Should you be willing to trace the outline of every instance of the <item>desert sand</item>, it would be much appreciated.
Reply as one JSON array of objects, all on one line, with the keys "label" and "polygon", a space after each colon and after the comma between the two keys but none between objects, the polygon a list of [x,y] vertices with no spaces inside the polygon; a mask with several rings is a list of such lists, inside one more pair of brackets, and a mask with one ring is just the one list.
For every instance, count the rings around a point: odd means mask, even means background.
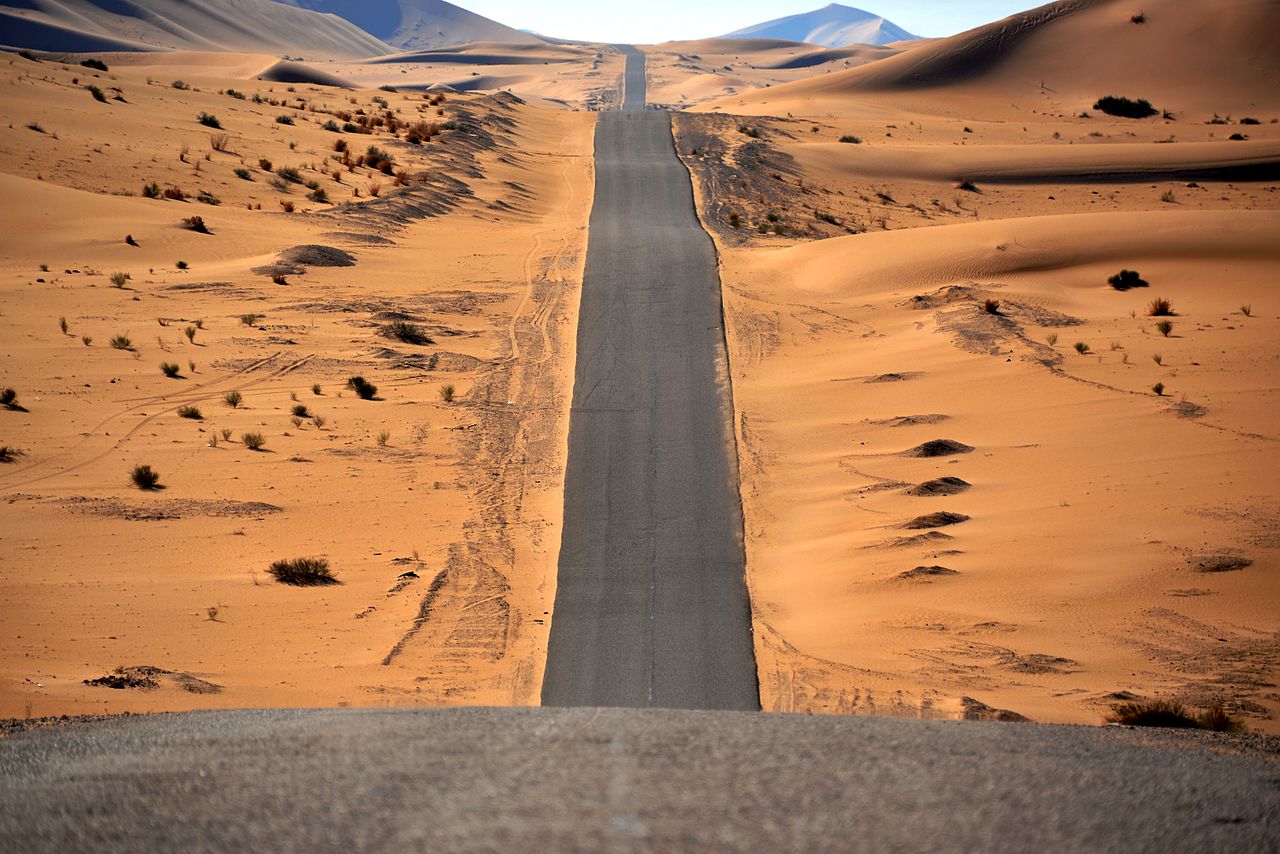
[{"label": "desert sand", "polygon": [[[680,150],[694,174],[703,216],[720,247],[762,700],[766,710],[1097,722],[1125,698],[1175,697],[1195,707],[1223,703],[1252,727],[1277,732],[1280,620],[1275,363],[1280,356],[1274,285],[1280,275],[1278,161],[1276,59],[1257,34],[1275,30],[1275,5],[1242,1],[1225,4],[1149,3],[1141,24],[1118,2],[1065,3],[853,69],[703,103],[678,119]],[[1106,94],[1150,98],[1173,115],[1137,121],[1102,115],[1092,104]],[[1119,292],[1107,283],[1121,269],[1137,270],[1149,286]],[[1173,303],[1167,337],[1148,308],[1157,297]]]},{"label": "desert sand", "polygon": [[[0,149],[5,205],[0,311],[8,326],[2,385],[16,389],[18,409],[0,410],[0,441],[13,455],[0,469],[5,545],[0,584],[5,641],[0,647],[0,716],[212,707],[537,702],[558,549],[567,403],[590,188],[592,114],[533,107],[510,95],[393,92],[256,81],[273,57],[171,53],[134,56],[105,73],[55,61],[5,60]],[[305,556],[327,557],[340,585],[305,588],[279,586],[265,573],[272,561]],[[364,115],[433,123],[430,139],[412,144],[406,132],[334,133],[321,124]],[[159,684],[155,690],[116,690],[84,683],[119,669]],[[162,490],[133,489],[129,470],[139,463],[156,468]],[[392,321],[406,320],[430,340],[417,344],[386,337]],[[372,144],[396,158],[388,173],[356,163]],[[375,400],[361,400],[345,385],[355,374],[378,386]],[[141,195],[151,183],[184,190],[183,201]],[[252,452],[240,437],[261,432],[266,447]],[[221,130],[199,124],[201,112],[217,117]],[[161,374],[165,361],[179,366],[177,379]],[[201,216],[208,235],[183,226]]]}]

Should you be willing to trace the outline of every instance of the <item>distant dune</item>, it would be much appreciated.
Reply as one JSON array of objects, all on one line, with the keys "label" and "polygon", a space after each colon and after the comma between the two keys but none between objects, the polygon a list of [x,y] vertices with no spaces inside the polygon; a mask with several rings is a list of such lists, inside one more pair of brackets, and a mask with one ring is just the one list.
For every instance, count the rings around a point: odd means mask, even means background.
[{"label": "distant dune", "polygon": [[280,0],[293,6],[340,16],[395,47],[407,51],[425,50],[483,41],[542,45],[545,41],[536,35],[515,29],[441,0]]},{"label": "distant dune", "polygon": [[879,45],[916,39],[912,34],[884,18],[862,10],[832,2],[821,9],[768,21],[729,33],[725,38],[771,38],[802,42],[829,47],[843,47],[856,44]]},{"label": "distant dune", "polygon": [[127,3],[98,0],[33,0],[0,4],[0,44],[51,51],[150,50],[172,49],[306,55],[342,58],[371,56],[392,52],[390,47],[344,19],[265,0],[194,0],[133,0]]},{"label": "distant dune", "polygon": [[1135,21],[1139,8],[1126,0],[1062,0],[950,38],[934,41],[873,64],[783,86],[749,96],[748,101],[779,103],[849,97],[861,93],[915,91],[964,85],[967,92],[1013,94],[1044,90],[1062,97],[1078,96],[1089,100],[1107,94],[1147,98],[1160,107],[1228,112],[1280,104],[1280,54],[1275,47],[1275,34],[1280,32],[1280,4],[1270,0],[1224,0],[1212,3],[1157,0],[1143,4],[1143,15]]}]

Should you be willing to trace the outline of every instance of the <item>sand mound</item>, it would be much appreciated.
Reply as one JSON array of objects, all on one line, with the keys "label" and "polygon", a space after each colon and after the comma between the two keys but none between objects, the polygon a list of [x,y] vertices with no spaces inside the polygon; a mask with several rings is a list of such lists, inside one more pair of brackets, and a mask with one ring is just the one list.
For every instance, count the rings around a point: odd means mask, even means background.
[{"label": "sand mound", "polygon": [[972,485],[962,479],[951,476],[945,476],[940,478],[934,479],[905,490],[905,494],[924,497],[946,496],[959,494],[970,489]]},{"label": "sand mound", "polygon": [[953,440],[945,439],[938,439],[929,441],[903,452],[903,456],[921,458],[929,458],[965,454],[974,451],[973,447]]},{"label": "sand mound", "polygon": [[289,61],[282,61],[277,63],[258,75],[258,79],[265,81],[295,84],[313,85],[340,88],[356,88],[355,85],[332,74],[322,71],[304,63]]},{"label": "sand mound", "polygon": [[955,525],[968,521],[970,517],[963,514],[946,511],[941,511],[921,516],[912,519],[902,526],[908,530],[930,529]]},{"label": "sand mound", "polygon": [[911,570],[900,573],[897,577],[902,580],[913,580],[930,581],[934,578],[959,575],[957,571],[942,566],[934,565],[929,566],[918,566]]}]

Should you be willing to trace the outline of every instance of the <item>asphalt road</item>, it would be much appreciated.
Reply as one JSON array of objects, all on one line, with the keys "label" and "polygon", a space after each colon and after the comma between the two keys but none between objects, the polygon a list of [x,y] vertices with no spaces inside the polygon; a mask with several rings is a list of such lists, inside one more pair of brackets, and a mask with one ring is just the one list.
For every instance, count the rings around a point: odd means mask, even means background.
[{"label": "asphalt road", "polygon": [[643,53],[628,52],[624,110],[600,114],[596,136],[596,183],[578,331],[576,373],[570,421],[563,535],[542,700],[546,705],[757,710],[758,700],[730,410],[717,264],[713,244],[695,216],[690,176],[675,153],[668,113],[644,108]]},{"label": "asphalt road", "polygon": [[1183,745],[1169,735],[1097,728],[651,710],[531,709],[214,711],[114,720],[18,733],[0,741],[0,852],[266,851],[319,853],[343,851],[710,851],[1259,852],[1280,850],[1280,764]]}]

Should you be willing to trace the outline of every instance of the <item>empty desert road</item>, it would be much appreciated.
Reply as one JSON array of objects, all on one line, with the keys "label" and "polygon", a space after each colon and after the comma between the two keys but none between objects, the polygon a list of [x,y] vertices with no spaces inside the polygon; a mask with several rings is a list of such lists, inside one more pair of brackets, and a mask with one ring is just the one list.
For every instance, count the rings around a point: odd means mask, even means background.
[{"label": "empty desert road", "polygon": [[[1280,848],[1280,767],[1274,755],[1276,740],[1086,727],[657,710],[532,709],[275,710],[206,712],[112,719],[14,733],[0,739],[0,852],[252,851],[296,852],[423,851],[703,851],[1264,852]],[[1244,756],[1226,753],[1241,744],[1253,746]]]},{"label": "empty desert road", "polygon": [[696,217],[690,177],[675,152],[668,112],[644,109],[644,56],[628,48],[623,110],[600,114],[596,135],[596,194],[590,221],[570,423],[563,536],[542,699],[544,705],[749,710],[759,709],[731,420],[717,263],[713,244]]}]

